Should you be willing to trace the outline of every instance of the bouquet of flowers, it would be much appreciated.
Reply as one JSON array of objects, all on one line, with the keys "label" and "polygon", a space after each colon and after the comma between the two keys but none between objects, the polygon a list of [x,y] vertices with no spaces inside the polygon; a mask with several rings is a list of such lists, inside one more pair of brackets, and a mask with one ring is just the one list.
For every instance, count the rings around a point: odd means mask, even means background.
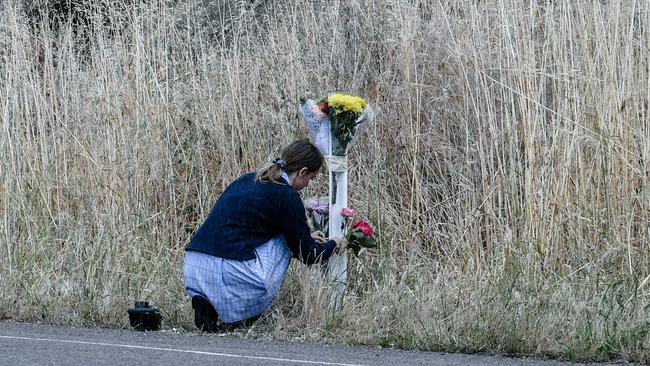
[{"label": "bouquet of flowers", "polygon": [[[371,225],[367,222],[363,220],[358,220],[347,233],[346,238],[348,242],[348,248],[352,250],[358,256],[359,252],[364,248],[373,248],[377,247],[377,242],[374,236],[374,231]],[[348,208],[343,208],[341,211],[341,215],[345,217],[345,221],[346,223],[354,218],[355,214],[354,209]]]},{"label": "bouquet of flowers", "polygon": [[335,93],[316,101],[311,99],[301,101],[301,105],[300,109],[314,139],[316,145],[324,155],[329,155],[329,133],[331,130],[331,155],[340,156],[345,156],[350,142],[353,140],[361,124],[369,119],[371,111],[366,101],[361,97],[342,94]]},{"label": "bouquet of flowers", "polygon": [[361,220],[352,226],[352,230],[348,234],[346,238],[348,242],[348,248],[352,249],[357,256],[362,248],[373,248],[377,247],[377,242],[374,237],[374,233],[372,228],[368,222]]},{"label": "bouquet of flowers", "polygon": [[[348,249],[351,249],[357,256],[363,248],[376,248],[378,244],[374,236],[374,231],[371,225],[367,222],[363,220],[359,220],[346,230],[345,238],[348,242]],[[328,235],[329,211],[329,207],[327,203],[322,203],[320,198],[313,197],[307,200],[305,205],[309,221],[314,230],[321,230],[326,236]],[[340,214],[344,217],[344,221],[343,225],[347,228],[356,215],[356,210],[346,207],[342,209]]]},{"label": "bouquet of flowers", "polygon": [[329,206],[327,202],[327,197],[315,197],[307,200],[305,206],[307,213],[308,219],[311,224],[314,230],[318,230],[322,232],[327,236],[329,229]]},{"label": "bouquet of flowers", "polygon": [[350,143],[358,134],[359,129],[363,123],[372,117],[372,111],[368,104],[363,98],[339,93],[334,93],[320,100],[302,99],[300,110],[309,128],[315,144],[328,160],[328,167],[333,175],[332,189],[333,195],[332,204],[336,204],[337,190],[339,182],[339,177],[347,168],[347,160],[346,155]]}]

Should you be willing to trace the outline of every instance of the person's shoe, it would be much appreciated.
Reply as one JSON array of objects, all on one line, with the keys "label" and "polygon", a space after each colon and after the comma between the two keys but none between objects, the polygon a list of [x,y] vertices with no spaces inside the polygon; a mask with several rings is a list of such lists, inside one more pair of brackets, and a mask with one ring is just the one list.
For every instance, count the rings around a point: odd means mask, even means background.
[{"label": "person's shoe", "polygon": [[201,330],[205,332],[216,332],[218,329],[217,324],[219,319],[218,315],[216,311],[208,299],[200,295],[196,295],[192,297],[192,307],[195,312],[195,325]]}]

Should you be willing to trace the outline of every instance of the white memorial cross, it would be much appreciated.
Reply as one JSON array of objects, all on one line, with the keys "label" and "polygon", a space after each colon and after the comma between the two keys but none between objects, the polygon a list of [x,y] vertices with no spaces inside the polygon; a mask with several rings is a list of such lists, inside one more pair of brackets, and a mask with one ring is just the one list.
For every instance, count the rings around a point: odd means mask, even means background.
[{"label": "white memorial cross", "polygon": [[[329,176],[329,237],[345,237],[345,225],[344,218],[341,214],[341,210],[347,206],[347,191],[348,185],[347,156],[335,156],[331,155],[331,149],[332,145],[330,142],[330,149],[329,153],[326,157],[328,166]],[[347,273],[348,255],[347,250],[337,254],[335,252],[330,258],[327,265],[327,278],[331,286],[331,291],[329,305],[329,309],[340,309],[342,305],[345,291],[347,287]]]},{"label": "white memorial cross", "polygon": [[[329,210],[328,237],[346,237],[345,219],[341,214],[342,209],[347,207],[348,173],[347,168],[347,144],[342,156],[333,155],[333,141],[330,118],[316,106],[316,102],[310,99],[301,104],[300,109],[309,128],[315,144],[326,158],[329,172]],[[347,285],[347,273],[348,255],[346,250],[330,257],[326,267],[326,275],[330,288],[328,305],[330,310],[339,310],[343,303],[343,299]],[[359,134],[359,125],[372,117],[368,107],[362,111],[362,115],[356,120],[353,135],[353,139]]]}]

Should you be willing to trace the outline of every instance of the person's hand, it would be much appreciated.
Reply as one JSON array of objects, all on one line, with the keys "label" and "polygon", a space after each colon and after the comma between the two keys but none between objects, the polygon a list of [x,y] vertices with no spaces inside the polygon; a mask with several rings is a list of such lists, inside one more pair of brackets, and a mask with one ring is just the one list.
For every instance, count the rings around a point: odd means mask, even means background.
[{"label": "person's hand", "polygon": [[342,237],[332,237],[334,238],[330,238],[336,242],[336,244],[335,253],[339,254],[343,252],[344,252],[347,247],[347,239],[346,239]]},{"label": "person's hand", "polygon": [[312,238],[318,243],[321,244],[326,242],[325,234],[318,230],[311,233]]}]

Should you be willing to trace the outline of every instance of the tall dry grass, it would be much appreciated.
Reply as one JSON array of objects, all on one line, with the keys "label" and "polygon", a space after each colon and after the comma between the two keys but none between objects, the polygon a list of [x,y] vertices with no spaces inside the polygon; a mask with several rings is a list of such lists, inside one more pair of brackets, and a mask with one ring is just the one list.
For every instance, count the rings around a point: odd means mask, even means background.
[{"label": "tall dry grass", "polygon": [[[0,316],[65,324],[128,326],[125,311],[133,300],[145,298],[161,308],[166,325],[190,329],[192,312],[182,286],[183,247],[224,187],[239,174],[254,169],[287,142],[307,135],[297,111],[300,96],[319,96],[334,90],[364,95],[376,105],[379,116],[351,152],[350,203],[375,223],[381,234],[381,249],[350,262],[350,286],[343,311],[333,315],[322,309],[318,270],[293,265],[276,305],[259,328],[283,336],[416,348],[537,354],[578,360],[617,358],[648,362],[650,319],[649,181],[650,131],[648,127],[650,20],[650,3],[642,0],[590,1],[439,0],[435,1],[236,1],[163,3],[154,0],[118,13],[107,8],[88,10],[91,30],[87,34],[62,23],[55,32],[46,22],[31,23],[18,0],[10,0],[0,7],[0,157],[0,235]],[[310,193],[325,191],[322,181]]]}]

